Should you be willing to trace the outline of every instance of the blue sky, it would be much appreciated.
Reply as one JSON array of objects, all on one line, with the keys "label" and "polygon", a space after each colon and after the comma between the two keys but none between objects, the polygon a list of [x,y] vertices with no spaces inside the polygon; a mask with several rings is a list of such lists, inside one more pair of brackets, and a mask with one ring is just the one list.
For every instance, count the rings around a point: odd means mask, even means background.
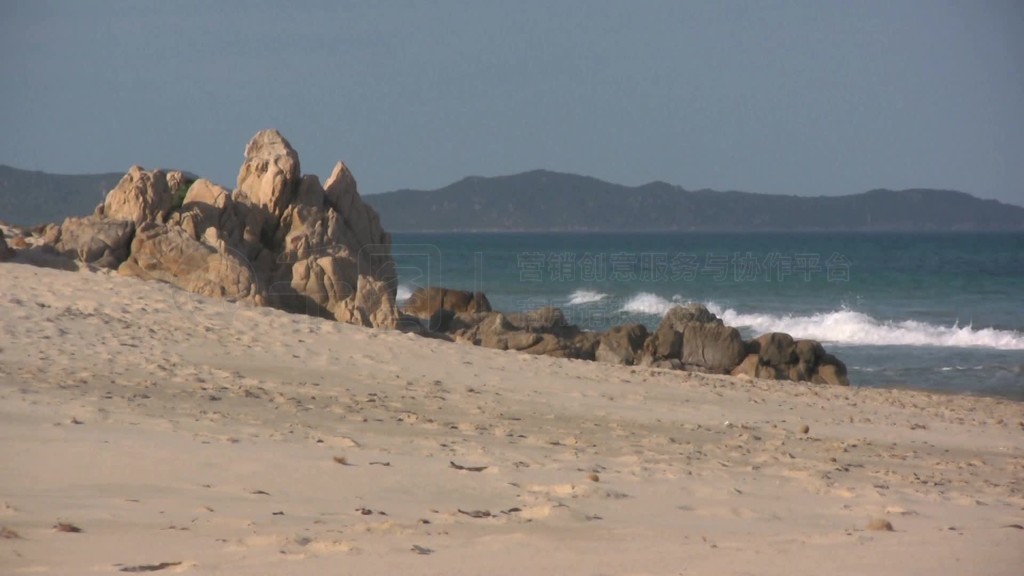
[{"label": "blue sky", "polygon": [[259,128],[278,127],[300,153],[303,171],[326,177],[337,159],[350,165],[364,194],[402,188],[437,188],[468,175],[494,176],[541,168],[578,173],[632,186],[658,179],[686,187],[809,195],[854,193],[874,188],[938,187],[1024,204],[1024,3],[1015,0],[771,1],[634,1],[294,2],[177,1],[0,2],[0,163],[61,173],[124,171],[131,165],[186,169],[231,187],[246,143]]}]

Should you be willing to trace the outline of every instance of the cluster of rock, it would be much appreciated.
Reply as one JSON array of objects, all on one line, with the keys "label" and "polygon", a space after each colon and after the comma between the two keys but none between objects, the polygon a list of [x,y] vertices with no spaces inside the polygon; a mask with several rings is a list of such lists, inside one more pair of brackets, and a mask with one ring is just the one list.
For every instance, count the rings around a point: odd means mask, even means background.
[{"label": "cluster of rock", "polygon": [[178,171],[147,170],[133,166],[90,217],[69,218],[42,231],[41,247],[98,267],[114,269],[121,275],[164,281],[194,293],[249,302],[366,326],[395,328],[400,317],[395,305],[396,275],[390,252],[390,236],[381,228],[377,213],[360,199],[353,176],[345,165],[339,162],[324,186],[316,176],[301,174],[298,155],[285,138],[274,129],[258,132],[248,143],[234,192]]},{"label": "cluster of rock", "polygon": [[[377,213],[360,198],[352,173],[339,161],[324,186],[315,175],[301,175],[298,155],[285,138],[272,129],[257,133],[248,143],[234,192],[179,171],[148,170],[133,166],[90,216],[66,219],[62,224],[45,226],[29,244],[21,235],[12,242],[14,249],[64,256],[127,276],[167,282],[194,293],[248,302],[370,327],[395,328],[491,348],[567,358],[732,375],[848,385],[845,366],[818,343],[773,332],[748,341],[701,305],[679,306],[669,311],[652,334],[641,324],[620,325],[598,334],[569,324],[560,310],[552,308],[509,314],[494,311],[485,294],[434,287],[415,291],[401,313],[396,306],[396,276],[390,237],[381,227]],[[15,254],[0,233],[0,262]]]},{"label": "cluster of rock", "polygon": [[428,288],[414,291],[404,308],[405,314],[421,319],[427,332],[433,336],[495,349],[628,365],[637,365],[756,378],[791,380],[824,384],[849,385],[845,365],[814,340],[796,340],[784,333],[769,333],[745,342],[738,329],[728,326],[702,305],[677,306],[668,311],[653,334],[641,323],[613,327],[602,333],[588,332],[568,323],[559,309],[550,307],[522,313],[502,313],[493,310],[484,294],[439,288]]}]

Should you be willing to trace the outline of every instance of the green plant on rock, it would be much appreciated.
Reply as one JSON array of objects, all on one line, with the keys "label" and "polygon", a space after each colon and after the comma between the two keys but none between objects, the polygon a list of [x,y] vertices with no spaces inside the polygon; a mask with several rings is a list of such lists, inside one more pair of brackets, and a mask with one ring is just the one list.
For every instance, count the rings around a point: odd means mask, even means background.
[{"label": "green plant on rock", "polygon": [[184,201],[189,189],[193,183],[193,181],[185,181],[172,192],[171,206],[172,210],[179,210],[183,205]]}]

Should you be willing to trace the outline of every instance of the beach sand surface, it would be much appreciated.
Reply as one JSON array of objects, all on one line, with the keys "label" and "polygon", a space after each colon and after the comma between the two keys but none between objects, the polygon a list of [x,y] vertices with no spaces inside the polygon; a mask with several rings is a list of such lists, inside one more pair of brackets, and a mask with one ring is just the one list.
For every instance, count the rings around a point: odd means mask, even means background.
[{"label": "beach sand surface", "polygon": [[0,263],[0,574],[438,574],[732,575],[867,574],[1024,574],[1024,405],[1009,400],[739,379],[529,356],[373,330],[194,296],[160,283],[146,283],[102,272],[62,271]]}]

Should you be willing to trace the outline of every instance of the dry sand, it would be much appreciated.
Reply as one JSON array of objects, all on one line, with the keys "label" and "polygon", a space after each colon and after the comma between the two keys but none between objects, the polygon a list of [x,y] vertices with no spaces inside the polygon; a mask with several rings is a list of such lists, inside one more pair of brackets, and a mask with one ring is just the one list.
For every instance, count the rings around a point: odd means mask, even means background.
[{"label": "dry sand", "polygon": [[381,332],[192,296],[167,286],[92,272],[64,272],[6,263],[0,266],[0,530],[0,574],[110,574],[126,572],[205,574],[930,574],[1021,575],[1024,563],[1024,405],[1003,400],[734,379],[534,357]]}]

